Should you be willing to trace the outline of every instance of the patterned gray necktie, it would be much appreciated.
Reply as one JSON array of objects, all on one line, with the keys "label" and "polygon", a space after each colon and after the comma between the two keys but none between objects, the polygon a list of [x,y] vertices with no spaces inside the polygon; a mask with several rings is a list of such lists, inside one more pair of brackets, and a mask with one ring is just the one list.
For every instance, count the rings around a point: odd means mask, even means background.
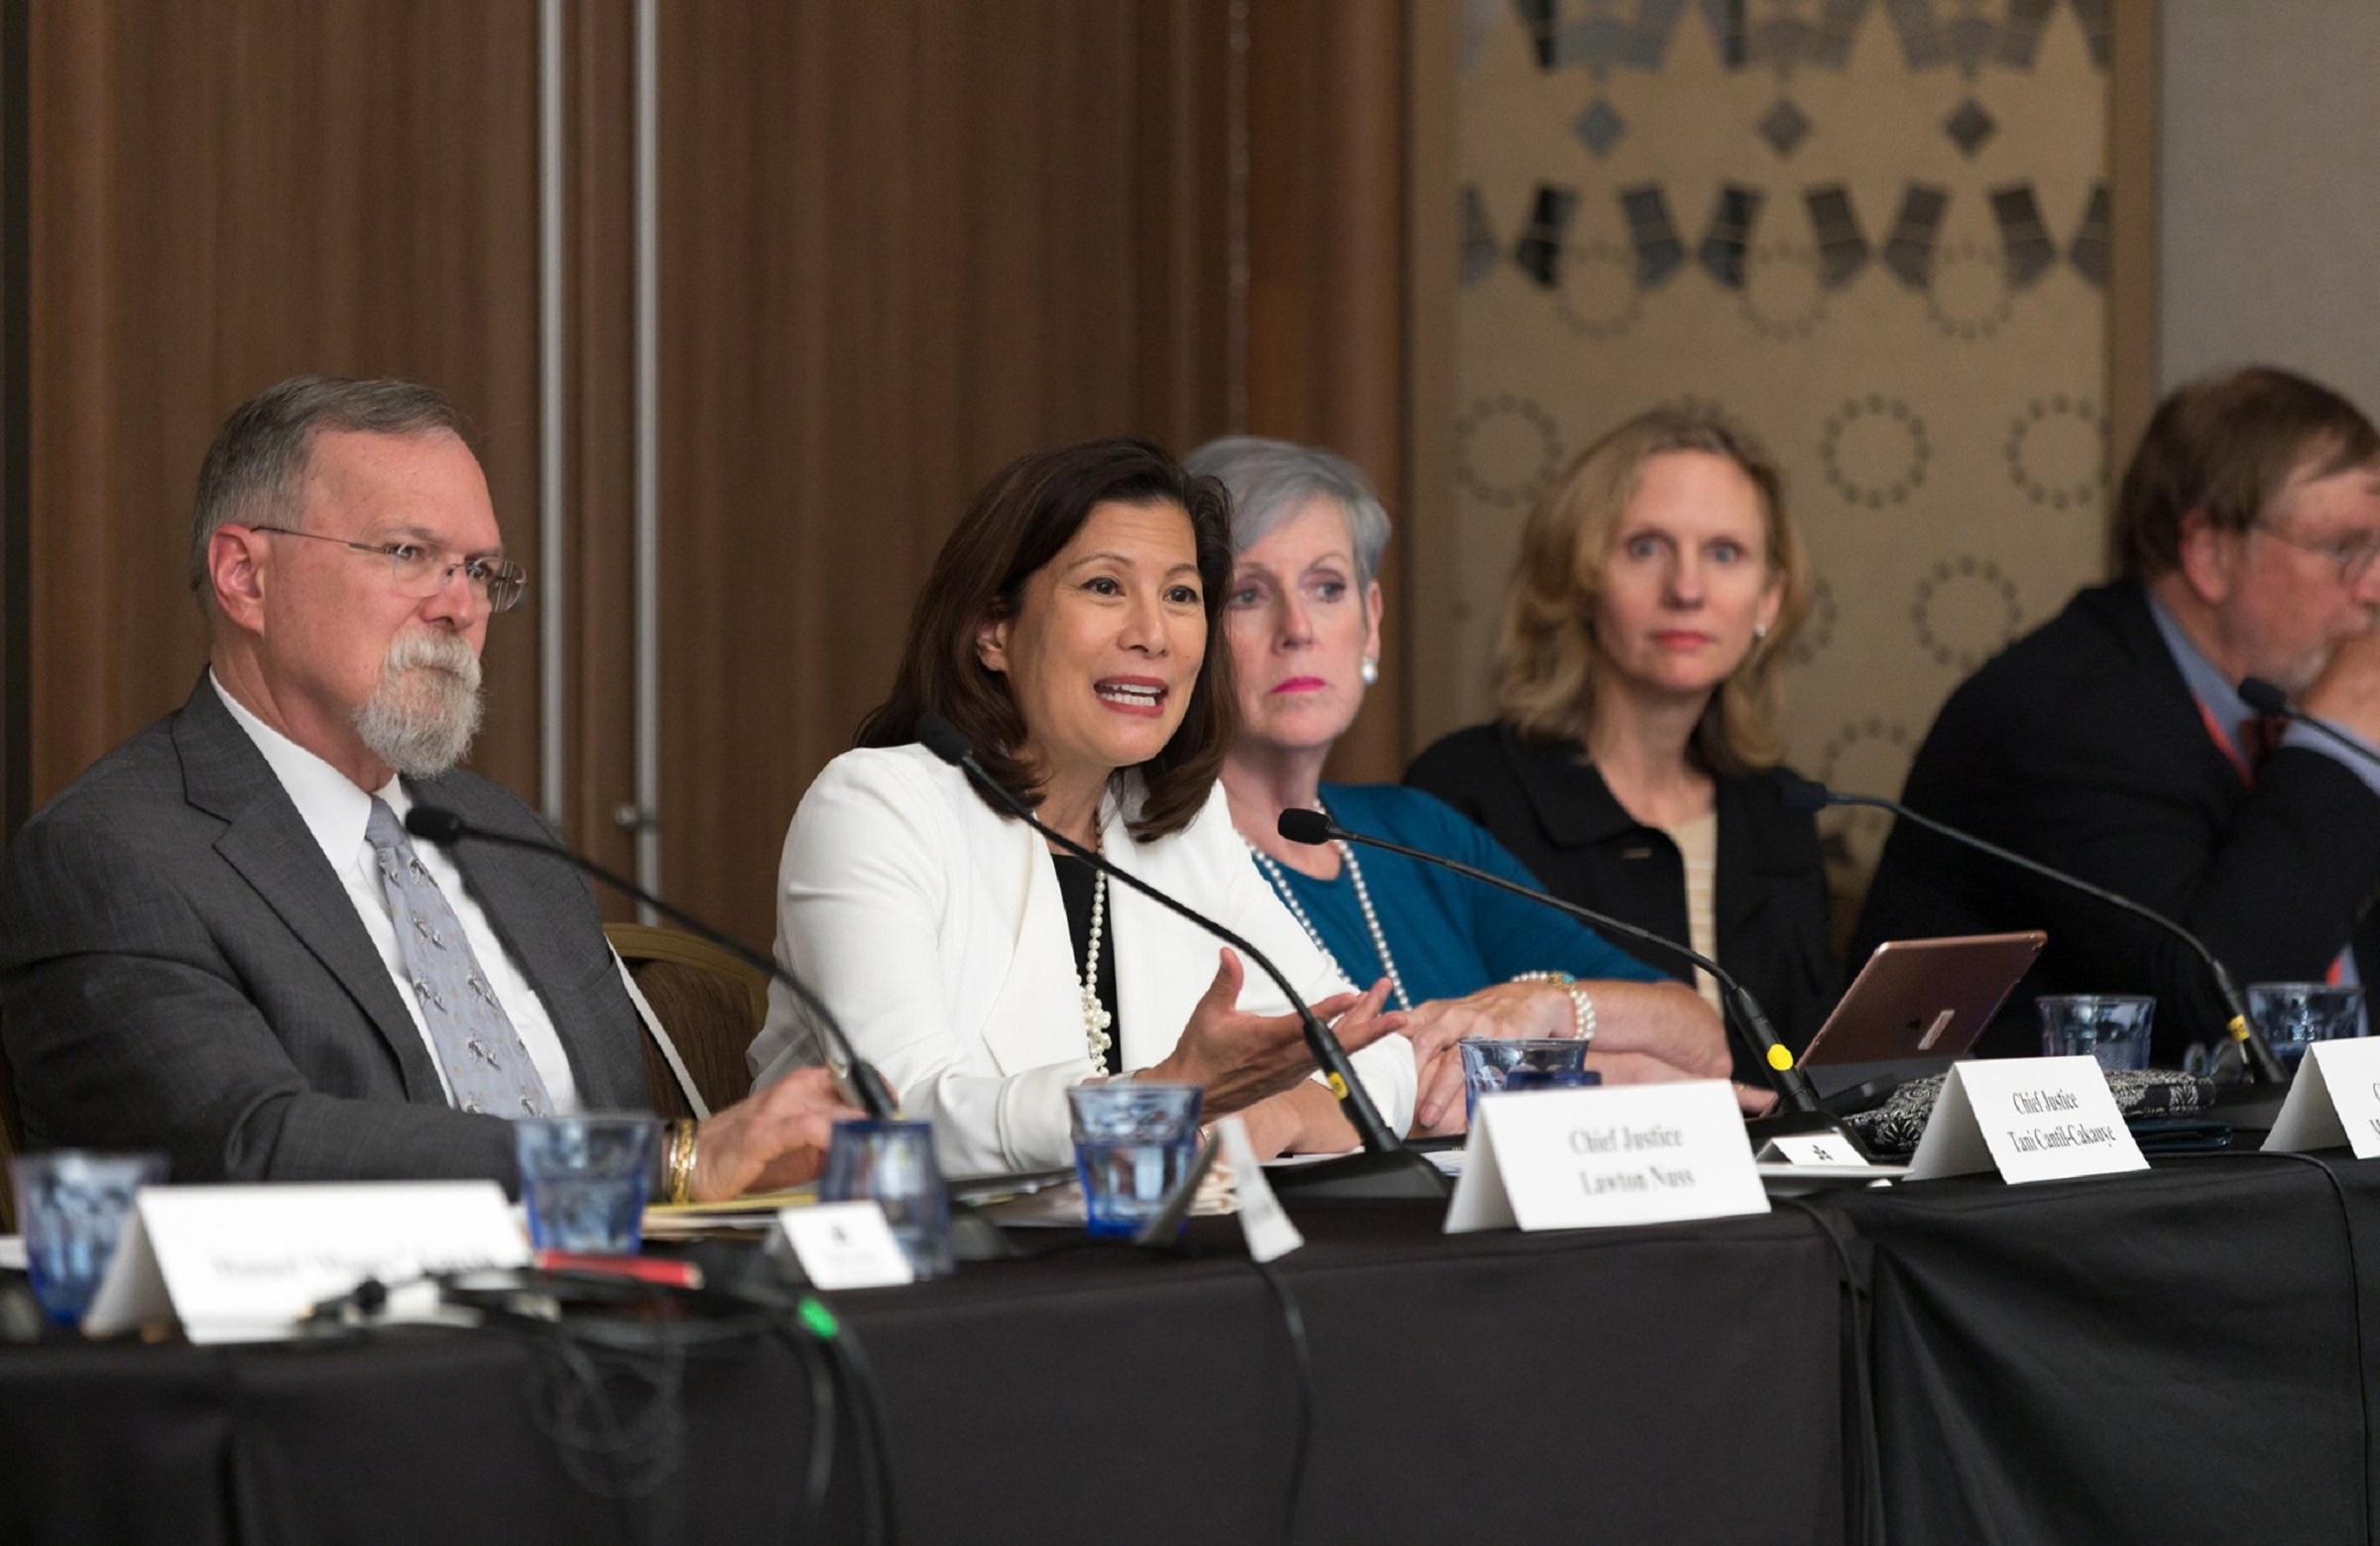
[{"label": "patterned gray necktie", "polygon": [[411,847],[390,805],[375,797],[367,829],[393,915],[401,958],[456,1105],[466,1111],[509,1117],[543,1115],[549,1110],[549,1096],[516,1029],[482,972],[456,914]]}]

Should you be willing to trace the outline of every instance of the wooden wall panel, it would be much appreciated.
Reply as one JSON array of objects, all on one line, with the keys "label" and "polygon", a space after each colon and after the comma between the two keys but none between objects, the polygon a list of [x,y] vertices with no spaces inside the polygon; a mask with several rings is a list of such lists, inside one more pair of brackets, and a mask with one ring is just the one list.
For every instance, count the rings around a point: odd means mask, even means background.
[{"label": "wooden wall panel", "polygon": [[[562,482],[567,573],[564,835],[572,844],[621,874],[635,874],[635,835],[615,818],[635,796],[634,607],[634,240],[633,14],[629,4],[568,5],[564,48],[564,180],[565,442]],[[599,891],[607,917],[633,918],[634,904]]]},{"label": "wooden wall panel", "polygon": [[2113,0],[2109,8],[2109,92],[2107,165],[2110,190],[2109,273],[2107,309],[2107,443],[2111,475],[2119,478],[2137,446],[2160,396],[2159,201],[2161,109],[2160,0]]},{"label": "wooden wall panel", "polygon": [[[1366,470],[1395,520],[1407,512],[1405,429],[1405,7],[1372,0],[1273,0],[1250,10],[1248,224],[1248,428],[1252,432],[1331,447]],[[1412,540],[1393,541],[1382,580],[1388,599],[1380,682],[1332,758],[1331,776],[1350,779],[1395,779],[1404,760]]]},{"label": "wooden wall panel", "polygon": [[[241,399],[296,371],[407,375],[445,389],[474,422],[510,549],[536,566],[536,8],[533,0],[194,0],[171,6],[84,0],[34,8],[31,30],[33,740],[35,798],[46,797],[122,737],[183,699],[204,657],[204,627],[183,582],[187,509],[199,459],[217,421]],[[476,765],[526,794],[536,792],[536,598],[497,624],[490,645],[491,710]]]},{"label": "wooden wall panel", "polygon": [[1103,0],[1024,0],[960,8],[935,0],[892,0],[864,6],[666,6],[660,21],[662,837],[664,889],[757,944],[771,937],[776,851],[799,794],[888,688],[912,598],[940,542],[977,486],[1026,448],[1108,432],[1148,432],[1181,448],[1227,427],[1224,214],[1228,7],[1207,0],[1122,6]]}]

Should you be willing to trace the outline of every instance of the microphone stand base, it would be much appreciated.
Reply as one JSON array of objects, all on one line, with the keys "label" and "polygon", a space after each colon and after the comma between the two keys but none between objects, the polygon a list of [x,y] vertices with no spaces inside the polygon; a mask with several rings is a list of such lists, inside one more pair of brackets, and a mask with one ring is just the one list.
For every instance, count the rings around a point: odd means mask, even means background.
[{"label": "microphone stand base", "polygon": [[1367,1151],[1307,1164],[1272,1167],[1265,1176],[1274,1192],[1287,1200],[1425,1200],[1443,1202],[1452,1196],[1452,1180],[1425,1156],[1403,1147],[1375,1152]]},{"label": "microphone stand base", "polygon": [[1789,1110],[1745,1121],[1745,1127],[1755,1154],[1771,1139],[1779,1136],[1816,1134],[1830,1137],[1844,1145],[1863,1161],[1872,1162],[1873,1156],[1841,1117],[1823,1111],[1807,1112]]}]

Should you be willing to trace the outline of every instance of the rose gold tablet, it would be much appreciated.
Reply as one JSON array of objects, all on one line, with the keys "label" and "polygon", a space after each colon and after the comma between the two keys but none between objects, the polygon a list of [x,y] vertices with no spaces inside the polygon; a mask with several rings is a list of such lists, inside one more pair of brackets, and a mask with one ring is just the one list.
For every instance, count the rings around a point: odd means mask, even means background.
[{"label": "rose gold tablet", "polygon": [[1892,941],[1879,945],[1801,1056],[1799,1066],[1806,1069],[1957,1058],[1967,1050],[2047,942],[2045,931]]}]

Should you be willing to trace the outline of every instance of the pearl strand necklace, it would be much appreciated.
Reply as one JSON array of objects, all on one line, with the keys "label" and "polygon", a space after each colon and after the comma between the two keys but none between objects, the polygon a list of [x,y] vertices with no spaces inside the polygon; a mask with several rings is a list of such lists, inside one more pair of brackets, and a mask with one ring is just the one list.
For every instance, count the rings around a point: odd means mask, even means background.
[{"label": "pearl strand necklace", "polygon": [[1114,1017],[1100,1001],[1097,988],[1104,931],[1105,907],[1108,886],[1106,874],[1098,871],[1095,881],[1089,936],[1080,988],[1080,1002],[1091,1065],[1095,1078],[1109,1075],[1108,1054],[1114,1042],[1109,1031]]},{"label": "pearl strand necklace", "polygon": [[[1332,846],[1338,851],[1351,879],[1367,929],[1392,989],[1392,996],[1399,1010],[1410,1011],[1412,1007],[1386,940],[1359,863],[1350,845],[1336,840]],[[1325,958],[1352,982],[1354,978],[1333,955],[1319,931],[1299,901],[1280,863],[1242,835],[1242,840],[1275,892]]]}]

